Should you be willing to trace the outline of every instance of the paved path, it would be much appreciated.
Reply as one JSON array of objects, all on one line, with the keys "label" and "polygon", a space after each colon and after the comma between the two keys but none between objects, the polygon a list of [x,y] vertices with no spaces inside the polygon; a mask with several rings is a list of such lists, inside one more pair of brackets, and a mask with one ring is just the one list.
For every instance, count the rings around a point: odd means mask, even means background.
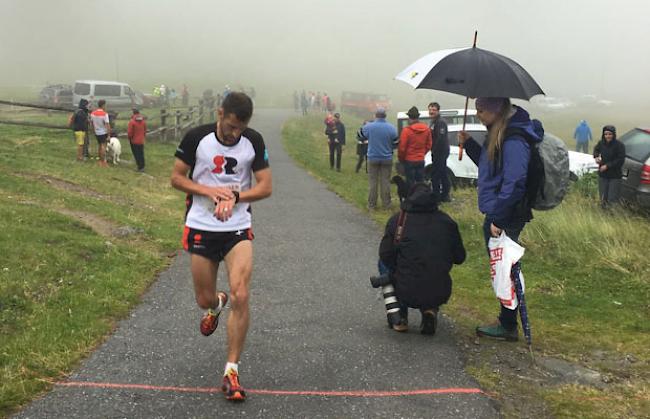
[{"label": "paved path", "polygon": [[382,232],[365,214],[348,204],[293,164],[281,146],[280,125],[292,113],[261,109],[251,124],[263,134],[268,145],[275,191],[271,199],[254,204],[255,264],[252,288],[252,323],[240,369],[241,382],[249,389],[249,398],[244,404],[227,403],[218,391],[225,358],[225,329],[222,325],[213,336],[205,338],[198,332],[199,310],[195,307],[186,254],[177,258],[169,269],[163,273],[128,319],[121,322],[113,335],[87,359],[75,374],[17,415],[24,418],[135,418],[236,417],[373,417],[456,418],[499,417],[488,397],[478,391],[476,382],[463,372],[458,349],[443,320],[435,337],[425,337],[418,333],[419,313],[411,312],[411,333],[399,334],[387,329],[379,294],[369,286],[368,276],[376,271],[377,246]]}]

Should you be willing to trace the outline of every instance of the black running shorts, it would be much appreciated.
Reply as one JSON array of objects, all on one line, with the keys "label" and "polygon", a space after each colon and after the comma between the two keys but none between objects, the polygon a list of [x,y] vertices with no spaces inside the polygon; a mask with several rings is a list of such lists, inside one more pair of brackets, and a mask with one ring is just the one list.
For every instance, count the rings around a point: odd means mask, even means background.
[{"label": "black running shorts", "polygon": [[108,134],[103,134],[101,135],[95,135],[96,138],[98,143],[100,144],[104,144],[107,143],[108,139]]},{"label": "black running shorts", "polygon": [[221,262],[234,246],[240,242],[246,240],[253,240],[254,236],[251,228],[232,232],[214,232],[198,230],[186,226],[183,235],[183,248],[190,253],[203,256],[215,262]]}]

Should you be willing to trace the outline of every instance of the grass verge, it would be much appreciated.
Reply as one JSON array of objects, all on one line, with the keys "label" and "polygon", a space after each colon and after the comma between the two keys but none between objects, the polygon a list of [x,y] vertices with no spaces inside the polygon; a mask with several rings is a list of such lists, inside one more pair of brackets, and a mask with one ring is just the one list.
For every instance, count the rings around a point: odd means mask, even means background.
[{"label": "grass verge", "polygon": [[[482,216],[478,213],[475,189],[454,190],[455,201],[441,208],[458,221],[468,253],[467,262],[453,270],[454,290],[450,302],[444,309],[460,327],[459,338],[468,361],[468,369],[495,398],[502,402],[503,412],[510,417],[555,415],[565,417],[643,417],[650,409],[650,390],[648,386],[650,375],[650,265],[647,260],[646,241],[650,234],[649,219],[624,211],[602,212],[593,195],[593,179],[586,178],[575,185],[563,204],[552,211],[535,214],[535,218],[524,230],[521,240],[526,250],[523,266],[527,281],[527,298],[533,333],[534,347],[539,359],[560,359],[573,369],[587,368],[598,373],[599,380],[580,386],[562,374],[551,374],[543,365],[530,363],[524,344],[500,343],[474,339],[474,327],[495,317],[498,307],[489,283],[489,273],[481,230]],[[364,173],[355,174],[354,133],[362,121],[352,118],[346,120],[349,142],[343,154],[342,173],[330,171],[321,115],[288,120],[283,131],[283,141],[288,153],[311,174],[325,183],[335,192],[364,211],[367,198],[367,179]],[[390,215],[387,211],[369,212],[370,217],[383,226]]]},{"label": "grass verge", "polygon": [[[178,250],[184,206],[182,195],[171,188],[168,181],[175,145],[148,143],[146,147],[147,174],[136,173],[127,145],[123,154],[125,161],[117,167],[101,168],[93,161],[75,162],[75,147],[71,132],[0,125],[0,229],[3,233],[0,239],[0,417],[8,415],[71,371],[112,329],[116,321],[125,316],[160,271],[169,264],[169,255]],[[91,152],[96,154],[96,143],[92,142]]]}]

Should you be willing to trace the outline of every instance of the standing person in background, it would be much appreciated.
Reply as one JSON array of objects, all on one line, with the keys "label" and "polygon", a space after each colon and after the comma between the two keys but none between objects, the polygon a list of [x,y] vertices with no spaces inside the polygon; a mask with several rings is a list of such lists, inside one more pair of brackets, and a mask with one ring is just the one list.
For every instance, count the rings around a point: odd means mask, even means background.
[{"label": "standing person in background", "polygon": [[297,91],[294,90],[293,95],[293,101],[294,111],[297,112],[298,112],[300,103],[299,96],[297,92]]},{"label": "standing person in background", "polygon": [[585,120],[581,120],[574,132],[574,136],[573,136],[576,141],[576,151],[579,152],[588,153],[589,143],[592,139],[592,133],[590,128]]},{"label": "standing person in background", "polygon": [[144,148],[147,127],[145,119],[140,113],[138,109],[133,109],[133,114],[128,124],[128,137],[133,155],[137,165],[137,172],[144,172],[145,163]]},{"label": "standing person in background", "polygon": [[87,140],[89,119],[88,102],[86,99],[80,99],[77,110],[70,116],[70,125],[73,131],[77,148],[76,161],[84,161],[84,149],[85,145],[87,154]]},{"label": "standing person in background", "polygon": [[329,113],[324,120],[325,128],[324,132],[328,139],[330,169],[333,170],[335,166],[335,154],[340,156],[340,147],[337,138],[338,134],[334,117]]},{"label": "standing person in background", "polygon": [[368,139],[368,151],[367,155],[368,163],[368,178],[369,184],[368,209],[372,210],[376,209],[378,194],[377,196],[378,189],[380,190],[381,198],[384,209],[391,209],[390,178],[392,167],[392,159],[393,149],[397,146],[398,140],[397,129],[391,124],[386,121],[386,110],[380,106],[375,113],[375,120],[367,124],[362,127],[362,136]]},{"label": "standing person in background", "polygon": [[612,125],[607,125],[603,127],[601,140],[594,148],[594,157],[599,166],[599,193],[602,208],[607,208],[612,204],[618,203],[620,199],[620,191],[622,179],[622,167],[624,163],[626,154],[625,145],[616,138],[616,128]]},{"label": "standing person in background", "polygon": [[[482,146],[473,139],[464,130],[458,133],[459,144],[465,147],[467,154],[478,167],[478,198],[479,210],[485,215],[483,229],[486,251],[490,237],[499,237],[503,231],[513,241],[518,242],[520,234],[526,223],[532,219],[532,211],[525,204],[526,185],[531,154],[529,141],[541,142],[544,135],[542,124],[531,121],[527,111],[520,107],[511,104],[509,98],[491,97],[476,98],[475,104],[478,118],[488,129],[486,140]],[[477,327],[476,331],[477,335],[512,341],[518,340],[518,332],[517,309],[511,310],[501,303],[499,316],[496,323]],[[528,139],[519,133],[510,133],[515,130],[525,132]]]},{"label": "standing person in background", "polygon": [[98,101],[98,108],[93,111],[90,115],[98,145],[98,154],[99,158],[98,165],[104,167],[108,167],[106,160],[106,145],[111,133],[111,127],[108,113],[105,111],[106,101],[102,99]]},{"label": "standing person in background", "polygon": [[362,129],[369,121],[365,120],[362,125],[357,132],[356,136],[357,140],[357,145],[356,152],[358,159],[355,170],[355,173],[358,173],[364,161],[366,162],[365,172],[368,173],[367,162],[368,140],[363,134]]},{"label": "standing person in background", "polygon": [[308,113],[309,102],[306,94],[304,90],[303,90],[300,97],[300,103],[302,111],[302,116],[306,116]]},{"label": "standing person in background", "polygon": [[345,126],[341,120],[341,117],[339,113],[334,113],[334,120],[337,134],[336,139],[337,148],[336,152],[337,156],[336,165],[336,169],[339,173],[341,170],[341,162],[343,146],[345,145],[346,141],[346,135]]},{"label": "standing person in background", "polygon": [[451,202],[450,192],[451,186],[447,171],[447,160],[450,153],[450,146],[448,138],[448,132],[447,123],[440,116],[440,106],[437,102],[433,102],[428,105],[429,114],[432,119],[430,126],[432,137],[432,144],[431,155],[432,163],[431,180],[433,192],[437,197],[440,202]]},{"label": "standing person in background", "polygon": [[189,103],[189,92],[188,88],[186,84],[183,84],[182,92],[181,93],[182,101],[182,105],[186,107]]},{"label": "standing person in background", "polygon": [[414,183],[424,182],[424,159],[427,152],[431,149],[432,143],[431,132],[428,126],[419,121],[420,113],[417,107],[413,106],[408,110],[407,115],[409,119],[409,125],[404,128],[401,133],[398,149],[398,159],[403,165],[407,184],[410,188]]}]

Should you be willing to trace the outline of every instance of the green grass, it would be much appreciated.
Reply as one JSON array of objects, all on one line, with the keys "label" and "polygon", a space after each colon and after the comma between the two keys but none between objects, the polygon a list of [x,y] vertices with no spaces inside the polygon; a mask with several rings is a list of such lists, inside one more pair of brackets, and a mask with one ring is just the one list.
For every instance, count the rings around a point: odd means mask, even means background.
[{"label": "green grass", "polygon": [[[647,257],[647,239],[650,235],[650,220],[624,210],[604,212],[597,206],[594,177],[587,177],[574,184],[571,192],[560,207],[548,212],[535,212],[535,218],[524,230],[521,240],[526,250],[523,266],[527,287],[527,296],[535,349],[538,353],[574,361],[620,378],[627,385],[610,388],[606,397],[623,397],[627,391],[638,395],[627,403],[609,407],[610,416],[625,417],[627,412],[638,414],[648,405],[650,366],[646,361],[624,366],[619,361],[630,355],[640,360],[650,359],[650,264]],[[498,306],[491,288],[481,228],[483,219],[477,208],[476,190],[467,188],[454,191],[455,201],[441,207],[458,222],[468,254],[467,262],[453,270],[454,290],[450,302],[444,309],[451,314],[463,330],[461,339],[472,340],[475,325],[494,319]],[[346,119],[350,141],[343,155],[342,174],[329,170],[327,144],[322,132],[322,121],[320,115],[291,119],[283,129],[283,141],[290,155],[310,173],[324,182],[335,192],[364,211],[367,198],[367,179],[364,173],[354,174],[355,153],[354,134],[360,123],[358,119]],[[599,402],[589,396],[594,389],[559,386],[535,390],[516,379],[505,383],[511,391],[533,392],[532,397],[543,398],[560,417],[572,410],[600,412]],[[493,374],[491,365],[481,361],[469,368],[490,391],[498,392],[504,382]],[[368,215],[383,226],[390,212],[373,212]],[[551,121],[550,126],[568,126],[567,121]],[[592,355],[598,350],[607,354],[604,360]],[[505,406],[505,413],[511,416],[519,414]]]},{"label": "green grass", "polygon": [[[92,161],[81,163],[75,161],[75,145],[70,132],[0,125],[0,229],[4,232],[0,241],[0,417],[7,415],[71,371],[80,360],[102,341],[117,320],[125,316],[160,271],[169,264],[168,255],[178,249],[183,220],[184,202],[182,194],[170,188],[169,179],[175,145],[150,142],[146,145],[147,175],[136,174],[135,165],[125,162],[117,167],[101,168]],[[94,226],[132,226],[142,232],[124,238],[99,234],[80,218],[91,220]],[[123,144],[123,158],[132,160],[127,144]],[[92,142],[91,153],[96,155],[96,144]],[[84,215],[75,218],[72,213]]]}]

